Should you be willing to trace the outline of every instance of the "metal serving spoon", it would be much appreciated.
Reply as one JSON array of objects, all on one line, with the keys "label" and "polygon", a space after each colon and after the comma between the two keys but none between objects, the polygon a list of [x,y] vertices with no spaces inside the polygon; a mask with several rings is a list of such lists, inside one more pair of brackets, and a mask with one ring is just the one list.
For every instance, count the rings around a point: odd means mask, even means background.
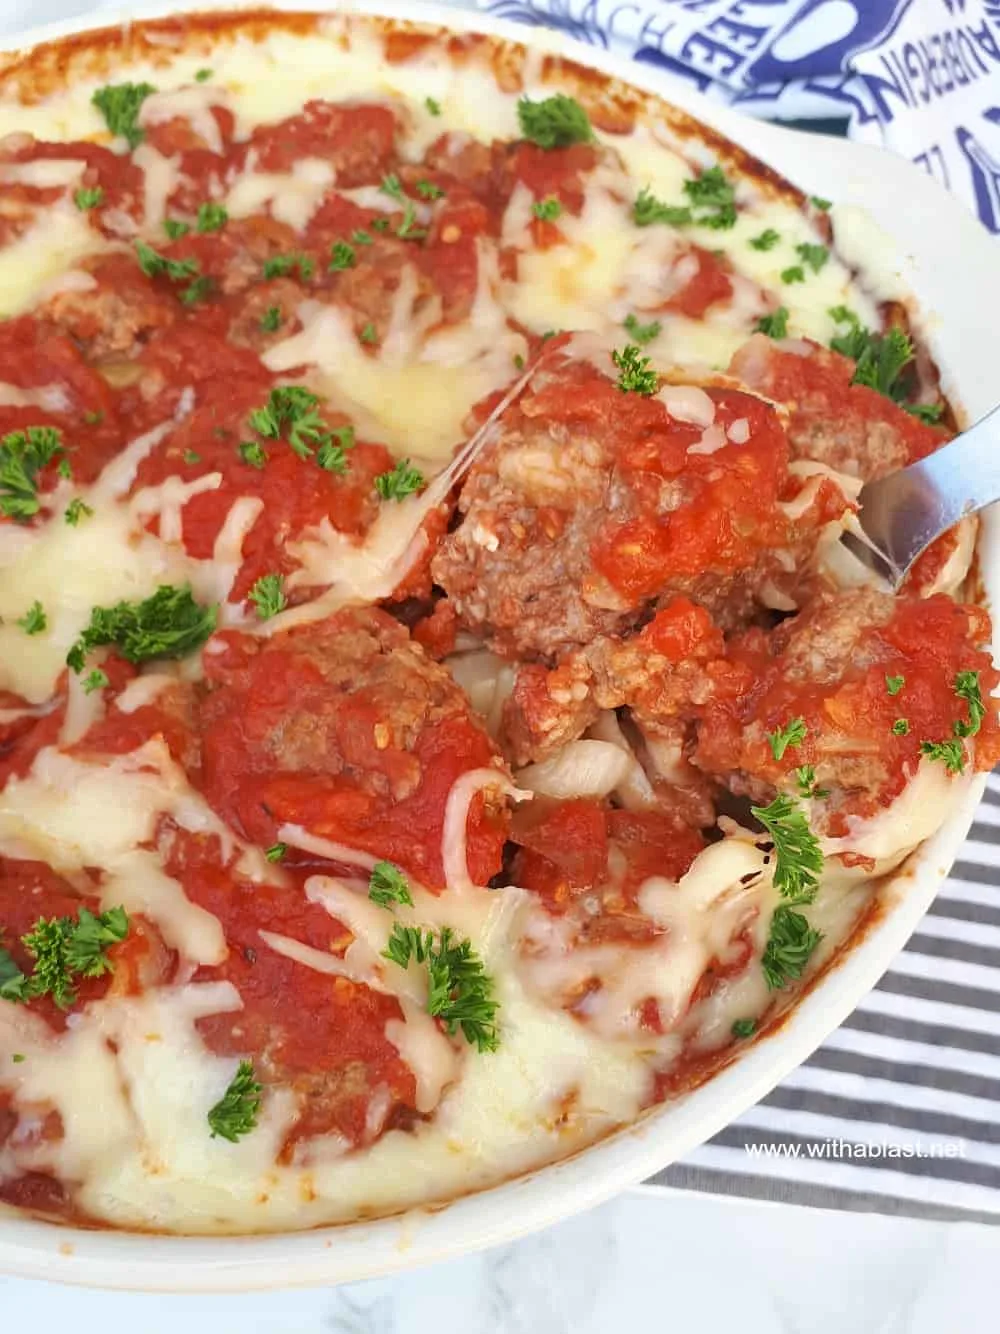
[{"label": "metal serving spoon", "polygon": [[851,552],[897,589],[911,566],[929,544],[963,518],[1000,499],[1000,406],[931,455],[903,469],[865,485],[860,492],[858,521],[864,537],[848,531],[841,539]]}]

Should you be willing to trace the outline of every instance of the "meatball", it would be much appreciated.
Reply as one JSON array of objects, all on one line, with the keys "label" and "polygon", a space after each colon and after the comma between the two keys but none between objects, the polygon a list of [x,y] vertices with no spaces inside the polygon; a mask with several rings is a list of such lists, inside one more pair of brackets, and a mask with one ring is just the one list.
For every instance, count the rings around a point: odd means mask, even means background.
[{"label": "meatball", "polygon": [[445,884],[442,846],[448,797],[456,780],[471,770],[495,768],[497,783],[473,798],[466,827],[468,869],[473,879],[482,885],[500,869],[506,819],[505,805],[499,793],[506,775],[496,749],[446,669],[428,658],[400,624],[376,608],[351,608],[263,639],[234,633],[219,634],[205,653],[209,689],[201,704],[204,788],[209,801],[237,832],[263,845],[274,843],[283,824],[302,825],[310,834],[395,861],[431,889]]},{"label": "meatball", "polygon": [[681,597],[666,605],[639,634],[626,640],[604,637],[568,656],[551,672],[536,663],[521,668],[504,708],[504,736],[507,750],[516,765],[545,759],[591,725],[602,711],[628,706],[644,731],[665,740],[683,742],[687,723],[694,719],[696,704],[706,702],[711,689],[710,664],[724,656],[723,638],[706,611]]},{"label": "meatball", "polygon": [[733,387],[666,386],[653,396],[621,392],[604,352],[587,359],[588,343],[581,339],[549,347],[527,391],[503,414],[495,439],[478,458],[459,497],[460,525],[444,542],[432,565],[435,580],[447,591],[465,628],[483,634],[499,654],[551,662],[598,637],[630,631],[656,602],[682,593],[705,605],[727,623],[745,624],[757,602],[785,598],[801,584],[822,524],[843,515],[848,503],[838,488],[824,479],[804,493],[802,478],[788,476],[786,437],[775,409],[762,400]]},{"label": "meatball", "polygon": [[887,397],[866,386],[851,384],[855,364],[848,358],[810,342],[787,348],[762,334],[755,334],[733,357],[728,370],[751,388],[788,407],[790,414],[788,438],[793,458],[816,460],[832,468],[866,480],[881,477],[933,452],[947,438],[941,430],[922,423]]},{"label": "meatball", "polygon": [[848,831],[851,817],[868,818],[897,798],[924,759],[955,773],[967,767],[990,768],[1000,754],[996,715],[989,698],[999,678],[982,646],[989,640],[989,623],[980,608],[957,604],[943,594],[924,599],[890,596],[866,589],[819,596],[806,611],[768,634],[753,629],[729,644],[729,677],[717,679],[710,700],[701,708],[693,762],[735,792],[765,802],[779,790],[812,797],[812,823],[821,832],[837,838]]}]

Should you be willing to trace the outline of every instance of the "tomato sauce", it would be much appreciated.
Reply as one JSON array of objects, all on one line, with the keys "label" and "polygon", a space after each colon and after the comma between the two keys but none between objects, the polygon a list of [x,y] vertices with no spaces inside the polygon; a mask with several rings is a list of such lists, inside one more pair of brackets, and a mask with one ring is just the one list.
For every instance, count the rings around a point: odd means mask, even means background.
[{"label": "tomato sauce", "polygon": [[[377,1137],[385,1128],[415,1114],[414,1076],[385,1036],[385,1023],[403,1018],[398,1000],[357,982],[313,969],[284,956],[263,940],[261,931],[283,936],[341,960],[353,936],[320,906],[309,902],[304,894],[305,871],[285,871],[283,886],[249,883],[226,867],[216,839],[172,829],[167,872],[180,880],[189,898],[221,921],[230,952],[223,964],[198,968],[195,981],[227,980],[236,987],[244,1004],[237,1013],[208,1016],[197,1023],[208,1048],[222,1056],[254,1055],[261,1083],[289,1088],[298,1096],[299,1112],[284,1144],[283,1157],[290,1158],[298,1141],[333,1132],[354,1146]],[[369,1110],[376,1097],[384,1109],[374,1123]]]}]

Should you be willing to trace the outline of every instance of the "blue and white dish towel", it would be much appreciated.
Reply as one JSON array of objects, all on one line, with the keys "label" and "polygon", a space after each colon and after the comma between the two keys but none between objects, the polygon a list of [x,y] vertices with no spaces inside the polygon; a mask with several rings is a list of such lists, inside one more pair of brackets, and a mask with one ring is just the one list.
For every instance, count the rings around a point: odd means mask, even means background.
[{"label": "blue and white dish towel", "polygon": [[1000,0],[478,0],[479,7],[500,16],[560,28],[584,41],[625,54],[662,72],[665,94],[677,79],[758,117],[846,121],[849,138],[885,146],[914,161],[969,205],[989,230],[1000,233]]}]

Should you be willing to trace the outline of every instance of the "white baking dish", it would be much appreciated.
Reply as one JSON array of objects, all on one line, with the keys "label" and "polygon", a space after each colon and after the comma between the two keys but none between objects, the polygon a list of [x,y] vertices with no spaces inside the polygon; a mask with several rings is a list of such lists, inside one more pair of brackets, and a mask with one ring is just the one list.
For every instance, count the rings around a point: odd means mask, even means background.
[{"label": "white baking dish", "polygon": [[[432,1211],[419,1211],[373,1223],[262,1237],[183,1238],[89,1231],[35,1222],[9,1213],[0,1217],[0,1270],[24,1276],[110,1287],[172,1291],[243,1289],[344,1281],[379,1275],[505,1241],[589,1207],[668,1164],[702,1142],[764,1095],[820,1044],[876,982],[926,911],[961,844],[983,787],[979,779],[964,804],[884,891],[885,911],[860,944],[813,987],[778,1030],[696,1091],[654,1110],[646,1119],[564,1162]],[[804,188],[837,201],[833,216],[839,247],[847,257],[864,254],[866,270],[880,273],[888,291],[901,280],[918,296],[923,332],[942,370],[944,388],[971,419],[985,412],[995,402],[995,318],[985,294],[1000,291],[1000,253],[991,237],[957,203],[914,166],[878,150],[822,137],[806,136],[747,120],[686,90],[675,101]],[[336,7],[487,32],[543,47],[655,92],[656,73],[553,33],[537,32],[444,6],[363,2]],[[25,33],[5,44],[20,48],[131,18],[213,8],[204,3],[94,16]],[[979,548],[980,571],[990,601],[1000,585],[1000,525],[989,515],[983,523]],[[327,6],[277,2],[273,8],[322,11]]]}]

